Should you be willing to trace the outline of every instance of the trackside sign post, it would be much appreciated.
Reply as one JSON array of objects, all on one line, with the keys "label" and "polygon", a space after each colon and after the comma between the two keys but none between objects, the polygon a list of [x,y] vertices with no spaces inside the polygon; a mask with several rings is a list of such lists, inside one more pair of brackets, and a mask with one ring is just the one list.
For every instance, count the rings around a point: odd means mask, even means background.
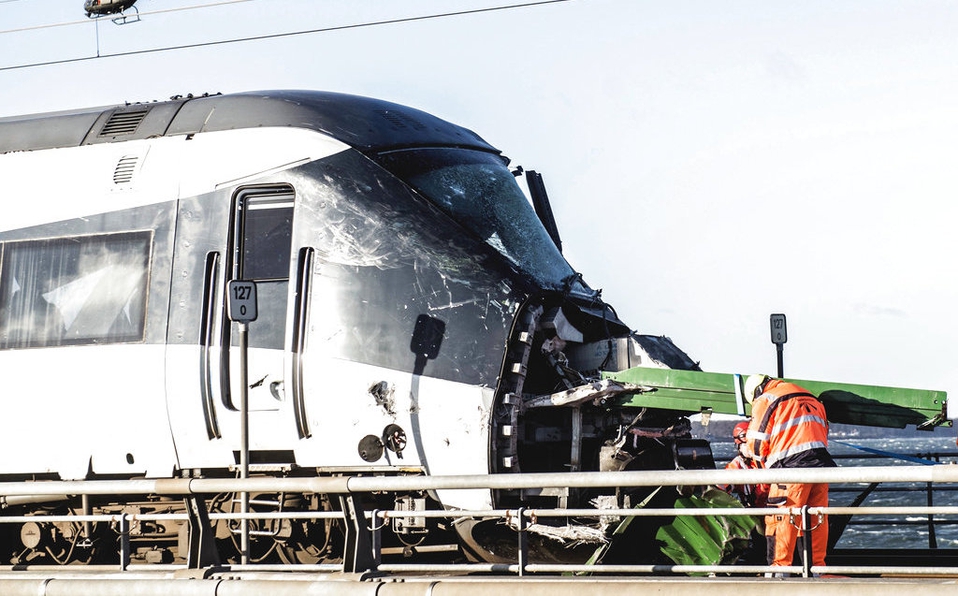
[{"label": "trackside sign post", "polygon": [[[239,324],[239,340],[240,366],[239,377],[241,422],[240,429],[240,477],[246,479],[249,474],[249,444],[248,365],[248,323],[257,319],[257,295],[255,282],[246,280],[230,280],[227,289],[228,296],[227,311],[229,319]],[[241,564],[249,564],[249,520],[244,517],[241,521]],[[241,513],[245,515],[249,512],[249,493],[244,491],[241,495]]]},{"label": "trackside sign post", "polygon": [[771,341],[776,345],[777,357],[777,370],[778,378],[784,378],[783,363],[783,347],[787,340],[787,330],[785,314],[770,314],[770,321]]}]

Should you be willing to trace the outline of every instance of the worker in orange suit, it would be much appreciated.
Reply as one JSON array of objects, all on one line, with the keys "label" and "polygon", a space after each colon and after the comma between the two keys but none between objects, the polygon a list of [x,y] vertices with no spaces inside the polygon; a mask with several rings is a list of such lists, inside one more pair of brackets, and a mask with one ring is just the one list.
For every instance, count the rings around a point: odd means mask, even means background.
[{"label": "worker in orange suit", "polygon": [[[747,444],[755,459],[764,464],[766,468],[809,468],[832,467],[836,465],[827,449],[828,422],[823,404],[807,390],[792,383],[762,375],[750,375],[745,384],[745,397],[752,405],[752,415],[747,434]],[[801,535],[799,519],[792,520],[788,513],[765,516],[768,560],[770,566],[792,566],[797,539]],[[805,506],[825,508],[828,504],[828,485],[807,483],[791,484],[772,483],[767,500],[767,506],[791,509]],[[821,516],[811,533],[812,566],[824,566],[828,541],[828,529],[826,516]]]},{"label": "worker in orange suit", "polygon": [[[756,461],[748,447],[746,439],[749,422],[740,422],[733,427],[732,436],[739,454],[725,466],[725,470],[742,469],[760,469],[764,467],[760,462]],[[720,487],[727,492],[738,497],[742,504],[749,507],[765,507],[770,486],[767,484],[745,485],[724,485]]]},{"label": "worker in orange suit", "polygon": [[[749,423],[746,421],[736,424],[732,431],[732,435],[738,454],[725,466],[726,470],[760,469],[765,467],[753,457],[746,440]],[[765,508],[770,487],[768,484],[731,484],[718,487],[732,495],[736,496],[743,505],[747,507]],[[747,545],[738,559],[738,563],[751,564],[762,564],[766,562],[767,554],[767,541],[763,524],[760,520],[749,534]]]}]

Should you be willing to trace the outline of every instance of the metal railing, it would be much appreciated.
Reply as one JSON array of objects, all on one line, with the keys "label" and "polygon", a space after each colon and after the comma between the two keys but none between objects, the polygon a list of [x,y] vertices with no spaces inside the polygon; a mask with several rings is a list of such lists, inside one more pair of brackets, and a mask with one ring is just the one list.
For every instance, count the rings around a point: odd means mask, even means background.
[{"label": "metal railing", "polygon": [[[946,566],[891,566],[887,564],[814,567],[806,557],[801,566],[771,568],[759,565],[565,565],[529,563],[526,535],[530,521],[550,517],[597,517],[755,516],[784,513],[779,508],[727,508],[553,509],[529,508],[488,510],[375,510],[367,513],[358,508],[332,512],[282,512],[208,513],[208,520],[275,520],[340,519],[348,529],[350,515],[360,515],[361,522],[355,526],[363,536],[351,541],[357,552],[346,553],[345,564],[230,565],[229,569],[270,571],[277,570],[413,572],[504,573],[522,576],[530,574],[707,574],[754,575],[777,571],[804,577],[820,574],[865,575],[958,576],[958,568]],[[455,476],[205,479],[170,479],[114,481],[51,481],[0,483],[0,504],[47,495],[150,495],[199,497],[223,493],[313,493],[339,495],[348,500],[363,493],[479,489],[646,487],[778,483],[926,483],[937,487],[958,483],[958,465],[804,469],[639,471]],[[382,563],[382,531],[392,518],[493,518],[513,521],[516,532],[517,561],[507,564],[475,563],[450,564]],[[169,569],[178,567],[167,565],[130,565],[131,525],[148,521],[196,519],[185,513],[121,513],[105,515],[0,516],[0,523],[51,522],[107,522],[115,527],[119,536],[120,570]],[[823,515],[883,516],[898,515],[947,517],[958,516],[958,506],[910,506],[906,507],[847,507],[803,508],[788,511],[808,534],[814,532],[813,518]]]}]

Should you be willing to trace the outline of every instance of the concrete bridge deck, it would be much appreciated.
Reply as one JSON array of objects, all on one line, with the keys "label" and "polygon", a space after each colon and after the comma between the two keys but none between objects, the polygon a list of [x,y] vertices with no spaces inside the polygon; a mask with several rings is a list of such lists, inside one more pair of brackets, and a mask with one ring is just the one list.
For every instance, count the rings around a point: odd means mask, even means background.
[{"label": "concrete bridge deck", "polygon": [[86,571],[58,570],[49,572],[7,572],[0,574],[0,594],[7,596],[310,596],[322,595],[369,596],[484,596],[508,594],[527,596],[580,596],[584,591],[591,596],[620,596],[624,594],[683,596],[772,596],[779,594],[810,596],[934,596],[956,589],[958,577],[898,577],[864,578],[825,577],[817,578],[707,577],[529,577],[394,575],[315,573],[240,572],[204,570],[188,573],[110,573]]}]

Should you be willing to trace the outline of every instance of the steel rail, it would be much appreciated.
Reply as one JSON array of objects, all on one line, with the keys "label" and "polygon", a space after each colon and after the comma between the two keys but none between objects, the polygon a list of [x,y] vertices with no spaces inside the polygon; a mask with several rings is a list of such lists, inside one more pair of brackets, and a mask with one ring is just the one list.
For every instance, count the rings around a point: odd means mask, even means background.
[{"label": "steel rail", "polygon": [[270,492],[283,491],[342,495],[386,491],[456,490],[480,489],[499,490],[564,487],[577,488],[723,485],[727,484],[920,482],[929,483],[958,483],[958,465],[934,466],[890,466],[830,468],[736,470],[689,470],[497,474],[433,476],[317,477],[190,479],[76,480],[55,481],[0,482],[0,496],[150,494],[174,496],[217,494],[227,492]]},{"label": "steel rail", "polygon": [[[757,517],[782,513],[782,508],[680,508],[604,509],[529,509],[520,512],[527,518],[574,517],[663,517],[682,516],[701,517],[717,515],[725,517]],[[133,522],[137,521],[188,520],[187,513],[118,513],[108,514],[71,515],[67,514],[0,516],[0,523],[20,523],[40,521],[52,523],[67,522],[118,522],[123,518]],[[811,514],[868,516],[875,515],[935,515],[939,516],[958,515],[958,506],[889,506],[855,507],[828,506],[807,508]],[[379,510],[367,512],[367,519],[378,518],[384,520],[415,517],[437,519],[480,517],[494,517],[507,518],[519,515],[519,509],[462,510],[398,510]],[[209,519],[236,520],[246,519],[257,520],[268,520],[343,519],[343,513],[336,511],[286,511],[282,512],[211,513]],[[800,508],[786,510],[793,515],[800,515]]]}]

